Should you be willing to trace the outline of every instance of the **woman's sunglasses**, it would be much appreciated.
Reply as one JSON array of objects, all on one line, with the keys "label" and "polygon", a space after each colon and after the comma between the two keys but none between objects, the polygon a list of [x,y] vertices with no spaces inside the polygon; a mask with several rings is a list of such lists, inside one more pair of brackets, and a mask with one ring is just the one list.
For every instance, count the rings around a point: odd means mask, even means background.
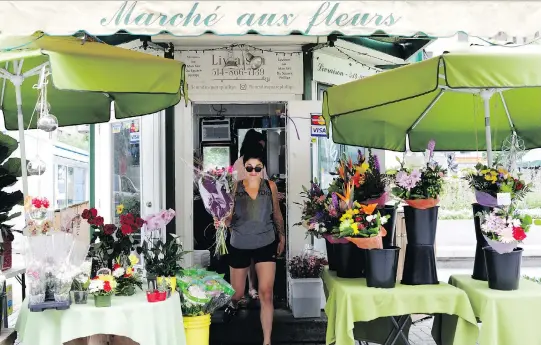
[{"label": "woman's sunglasses", "polygon": [[264,169],[263,168],[259,166],[256,166],[255,168],[251,166],[246,166],[245,168],[248,173],[250,173],[255,170],[255,172],[259,173],[260,172]]}]

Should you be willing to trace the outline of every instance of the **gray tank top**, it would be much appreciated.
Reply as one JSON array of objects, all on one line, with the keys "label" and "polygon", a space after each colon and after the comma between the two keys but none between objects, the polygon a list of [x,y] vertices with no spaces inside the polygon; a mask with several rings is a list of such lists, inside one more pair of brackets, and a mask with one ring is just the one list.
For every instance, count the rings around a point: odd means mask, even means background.
[{"label": "gray tank top", "polygon": [[257,249],[269,245],[275,241],[275,228],[273,220],[273,206],[272,193],[266,180],[262,180],[260,184],[259,191],[255,200],[251,198],[245,189],[244,185],[241,180],[237,184],[237,188],[235,196],[234,213],[232,219],[231,226],[232,230],[230,244],[237,249]]}]

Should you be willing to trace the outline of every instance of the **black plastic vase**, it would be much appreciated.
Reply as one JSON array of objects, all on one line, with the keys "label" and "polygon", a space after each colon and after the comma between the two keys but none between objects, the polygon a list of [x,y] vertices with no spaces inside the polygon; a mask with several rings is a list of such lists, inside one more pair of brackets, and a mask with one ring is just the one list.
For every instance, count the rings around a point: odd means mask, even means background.
[{"label": "black plastic vase", "polygon": [[396,222],[397,208],[392,205],[385,205],[384,207],[378,210],[381,216],[389,215],[390,217],[387,222],[383,226],[387,232],[386,236],[382,238],[383,248],[390,248],[396,245]]},{"label": "black plastic vase", "polygon": [[342,244],[335,244],[336,266],[336,273],[338,277],[345,278],[360,278],[364,277],[365,271],[365,249],[358,248],[355,244],[350,242]]},{"label": "black plastic vase", "polygon": [[335,250],[336,244],[332,243],[325,239],[326,245],[327,258],[329,270],[334,271],[336,271],[336,257]]},{"label": "black plastic vase", "polygon": [[479,212],[492,212],[493,208],[481,205],[477,203],[473,203],[472,206],[474,218],[474,222],[476,239],[476,248],[472,278],[478,280],[487,281],[487,273],[485,257],[483,250],[483,248],[489,246],[482,233],[481,228],[481,219],[475,215]]},{"label": "black plastic vase", "polygon": [[520,269],[521,267],[523,248],[515,248],[512,252],[508,253],[499,254],[492,248],[489,246],[482,249],[486,260],[488,284],[490,289],[507,291],[518,290],[520,278]]},{"label": "black plastic vase", "polygon": [[368,287],[383,288],[395,288],[400,248],[398,247],[389,247],[391,248],[377,249],[372,249],[366,250],[366,283]]},{"label": "black plastic vase", "polygon": [[404,206],[404,212],[407,240],[408,242],[406,247],[404,267],[401,283],[405,285],[419,285],[438,284],[434,246],[437,226],[438,210],[438,206],[433,207],[426,209],[419,209],[408,206]]}]

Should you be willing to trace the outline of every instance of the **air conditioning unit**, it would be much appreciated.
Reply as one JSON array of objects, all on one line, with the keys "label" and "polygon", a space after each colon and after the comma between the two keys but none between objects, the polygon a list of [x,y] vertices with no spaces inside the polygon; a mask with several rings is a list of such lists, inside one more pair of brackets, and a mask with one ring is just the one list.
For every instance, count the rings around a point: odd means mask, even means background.
[{"label": "air conditioning unit", "polygon": [[202,122],[202,134],[201,136],[202,142],[208,142],[229,141],[231,140],[230,127],[230,119],[217,120],[203,119]]}]

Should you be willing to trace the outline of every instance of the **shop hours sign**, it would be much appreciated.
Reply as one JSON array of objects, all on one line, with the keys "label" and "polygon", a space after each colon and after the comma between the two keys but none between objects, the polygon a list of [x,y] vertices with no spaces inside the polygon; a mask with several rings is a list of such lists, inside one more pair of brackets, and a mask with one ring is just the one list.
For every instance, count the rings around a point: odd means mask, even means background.
[{"label": "shop hours sign", "polygon": [[191,94],[221,93],[234,94],[254,93],[265,94],[303,94],[303,81],[302,54],[298,52],[274,52],[258,50],[242,46],[230,49],[203,51],[189,51],[181,52],[179,59],[186,64],[186,76]]}]

